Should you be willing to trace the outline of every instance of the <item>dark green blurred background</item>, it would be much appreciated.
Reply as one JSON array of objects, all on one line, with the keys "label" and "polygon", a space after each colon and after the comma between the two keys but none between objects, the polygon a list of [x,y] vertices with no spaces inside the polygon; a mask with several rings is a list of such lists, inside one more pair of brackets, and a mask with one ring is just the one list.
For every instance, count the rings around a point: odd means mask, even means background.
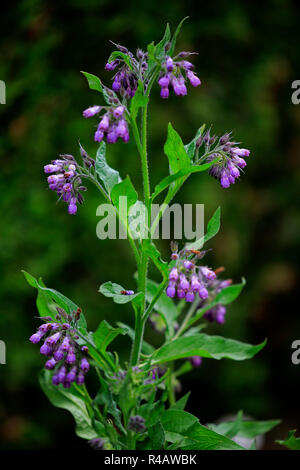
[{"label": "dark green blurred background", "polygon": [[[134,263],[126,241],[101,241],[96,238],[96,208],[99,203],[97,191],[89,187],[86,204],[80,208],[77,216],[68,216],[65,205],[56,205],[55,195],[47,190],[42,168],[60,153],[77,153],[77,139],[94,155],[93,128],[95,121],[83,119],[81,112],[87,106],[100,103],[100,96],[89,90],[80,70],[98,74],[109,84],[111,75],[102,68],[112,48],[109,39],[134,49],[160,39],[167,21],[174,28],[183,16],[189,16],[178,42],[179,50],[196,50],[195,63],[203,84],[199,89],[190,89],[187,98],[172,97],[164,101],[160,99],[158,87],[154,90],[150,111],[150,165],[153,185],[167,174],[167,161],[161,151],[170,119],[186,143],[203,122],[213,126],[216,133],[233,130],[234,134],[252,153],[245,174],[235,186],[223,191],[217,182],[207,175],[192,176],[177,200],[187,203],[205,203],[206,220],[218,205],[222,206],[222,229],[210,245],[214,248],[209,260],[213,266],[225,265],[227,275],[238,281],[244,275],[247,279],[247,285],[240,299],[229,308],[226,325],[210,328],[211,332],[255,343],[269,337],[267,348],[253,360],[241,363],[205,360],[201,369],[186,376],[182,392],[192,389],[193,393],[188,410],[198,415],[204,424],[241,409],[258,419],[282,418],[284,422],[270,437],[266,448],[273,448],[272,440],[286,435],[288,428],[300,427],[299,393],[300,389],[300,367],[291,364],[291,342],[300,337],[297,266],[299,247],[300,216],[298,211],[300,106],[291,103],[291,83],[300,77],[298,51],[300,22],[296,1],[272,0],[261,2],[200,2],[165,0],[114,2],[103,0],[67,0],[59,2],[36,0],[21,0],[16,3],[2,1],[0,57],[0,77],[7,85],[7,105],[0,105],[1,134],[0,139],[1,172],[0,177],[1,238],[0,337],[7,344],[7,365],[0,365],[0,445],[3,449],[86,447],[74,434],[73,418],[66,412],[52,407],[39,388],[37,376],[43,362],[37,347],[30,344],[28,338],[36,328],[35,292],[26,283],[20,271],[24,268],[34,275],[43,277],[45,283],[65,293],[83,308],[92,330],[105,317],[111,322],[119,320],[133,324],[131,308],[117,306],[96,292],[100,284],[109,279],[133,289]],[[108,157],[112,166],[118,166],[122,175],[131,174],[136,185],[140,184],[140,171],[135,148],[132,142],[109,147]],[[129,355],[129,342],[123,341],[114,345],[121,349],[122,361]],[[148,329],[147,338],[159,345],[159,337]],[[161,245],[165,258],[169,255],[166,243]]]}]

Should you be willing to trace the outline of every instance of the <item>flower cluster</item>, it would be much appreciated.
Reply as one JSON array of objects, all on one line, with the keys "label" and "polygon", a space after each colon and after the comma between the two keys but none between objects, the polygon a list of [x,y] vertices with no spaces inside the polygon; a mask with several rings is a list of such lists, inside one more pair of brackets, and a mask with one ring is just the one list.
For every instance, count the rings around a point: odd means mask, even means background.
[{"label": "flower cluster", "polygon": [[198,150],[203,144],[205,148],[205,154],[208,154],[205,160],[206,163],[210,162],[220,157],[218,161],[214,164],[213,164],[209,170],[209,174],[219,180],[222,187],[226,188],[235,183],[235,180],[240,177],[240,172],[247,164],[243,157],[248,157],[250,154],[250,150],[238,147],[238,143],[231,140],[231,136],[227,133],[218,139],[216,136],[210,136],[210,131],[207,131],[204,135],[199,138],[196,144]]},{"label": "flower cluster", "polygon": [[187,89],[185,83],[186,79],[188,79],[191,85],[195,87],[199,86],[201,82],[197,75],[193,71],[195,66],[190,62],[186,60],[180,60],[185,58],[190,53],[182,52],[173,60],[170,56],[167,56],[162,66],[162,71],[159,78],[158,83],[161,88],[160,96],[165,99],[169,97],[169,87],[172,86],[174,93],[178,96],[183,96],[187,94]]},{"label": "flower cluster", "polygon": [[128,430],[129,429],[137,433],[142,433],[146,431],[145,423],[145,419],[142,417],[138,415],[134,416],[131,416],[129,420],[128,426]]},{"label": "flower cluster", "polygon": [[148,60],[148,53],[138,49],[135,57],[126,47],[116,44],[116,46],[123,55],[127,56],[128,60],[125,61],[122,59],[117,58],[112,61],[108,61],[105,67],[106,71],[111,71],[118,69],[113,78],[112,88],[115,92],[120,93],[123,98],[128,99],[132,98],[135,94],[138,86],[138,76],[143,80],[148,67],[147,58]]},{"label": "flower cluster", "polygon": [[[224,267],[213,270],[206,266],[197,266],[197,262],[205,256],[206,251],[188,250],[184,250],[177,254],[177,244],[172,244],[174,251],[170,257],[177,262],[174,267],[170,270],[169,277],[169,282],[166,291],[167,296],[171,298],[185,299],[186,302],[193,302],[198,299],[199,303],[197,308],[204,308],[223,289],[231,285],[232,281],[231,279],[222,280],[217,277],[219,273],[223,271]],[[215,321],[218,323],[224,323],[225,319],[226,308],[223,305],[219,304],[204,313],[204,317],[209,321]]]},{"label": "flower cluster", "polygon": [[61,155],[61,159],[53,160],[51,163],[44,166],[44,171],[46,174],[50,174],[47,178],[49,188],[57,193],[59,197],[59,201],[61,199],[68,204],[68,213],[74,215],[77,211],[77,203],[82,204],[84,199],[81,193],[82,191],[86,191],[86,187],[82,186],[80,177],[78,176],[76,159],[71,155]]},{"label": "flower cluster", "polygon": [[[44,317],[44,322],[30,338],[30,341],[35,344],[39,343],[43,339],[43,343],[40,349],[40,353],[48,357],[44,367],[48,370],[53,370],[54,374],[51,381],[55,385],[62,384],[64,388],[70,388],[72,382],[76,382],[79,385],[83,385],[85,380],[85,375],[88,371],[90,367],[89,362],[86,356],[88,352],[87,346],[80,346],[77,341],[78,337],[75,329],[70,325],[73,323],[72,316],[66,314],[63,309],[57,307],[58,312],[57,319],[60,322],[53,322],[51,317]],[[80,308],[74,315],[77,320],[80,315]]]},{"label": "flower cluster", "polygon": [[102,111],[102,109],[105,109],[105,114],[101,118],[94,136],[94,140],[97,142],[100,142],[105,139],[107,143],[116,143],[119,137],[125,142],[128,142],[129,138],[129,134],[127,122],[124,116],[125,112],[125,107],[120,105],[113,107],[108,107],[94,106],[90,107],[83,111],[83,117],[88,118],[94,116]]}]

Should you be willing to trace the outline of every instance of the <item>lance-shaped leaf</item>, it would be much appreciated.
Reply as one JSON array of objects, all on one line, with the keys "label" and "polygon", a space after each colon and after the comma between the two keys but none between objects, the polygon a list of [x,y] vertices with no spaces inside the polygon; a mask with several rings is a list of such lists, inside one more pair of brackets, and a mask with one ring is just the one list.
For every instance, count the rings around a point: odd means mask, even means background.
[{"label": "lance-shaped leaf", "polygon": [[154,191],[152,195],[152,200],[154,200],[157,196],[159,194],[173,183],[180,179],[182,182],[182,177],[188,176],[194,173],[202,172],[205,171],[211,167],[218,159],[216,159],[211,162],[205,163],[201,165],[197,165],[184,168],[180,170],[175,173],[164,178],[155,187]]},{"label": "lance-shaped leaf", "polygon": [[101,142],[98,149],[96,156],[95,167],[97,174],[103,183],[106,190],[110,194],[112,190],[115,185],[121,182],[121,179],[118,171],[111,168],[108,164],[106,160],[106,146],[105,142]]},{"label": "lance-shaped leaf", "polygon": [[163,59],[166,53],[166,46],[169,42],[171,38],[171,34],[169,24],[167,24],[164,35],[162,39],[155,47],[155,51],[154,53],[156,58],[159,60]]},{"label": "lance-shaped leaf", "polygon": [[136,91],[134,96],[131,100],[130,107],[130,113],[133,120],[135,120],[137,116],[138,112],[139,109],[147,104],[149,99],[144,93],[144,89],[143,82],[139,81],[137,90]]},{"label": "lance-shaped leaf", "polygon": [[88,82],[89,88],[96,91],[103,92],[103,89],[102,84],[100,78],[92,74],[87,72],[81,71],[81,72],[86,78]]},{"label": "lance-shaped leaf", "polygon": [[115,303],[120,304],[124,304],[133,301],[136,297],[141,295],[141,293],[137,293],[130,295],[125,295],[127,294],[121,292],[126,292],[126,290],[121,286],[117,284],[110,281],[108,281],[101,285],[99,289],[99,292],[103,294],[104,296],[112,298]]},{"label": "lance-shaped leaf", "polygon": [[219,232],[220,226],[221,209],[222,208],[218,207],[209,221],[207,225],[207,231],[205,235],[194,242],[191,243],[186,246],[187,251],[188,250],[192,250],[190,249],[198,250],[202,248],[205,242],[212,238]]},{"label": "lance-shaped leaf", "polygon": [[43,371],[40,375],[40,379],[39,379],[41,387],[51,403],[56,407],[68,410],[73,416],[76,423],[76,427],[75,431],[78,436],[84,439],[91,439],[97,437],[97,433],[92,425],[92,420],[89,414],[84,398],[84,393],[80,394],[80,388],[72,384],[70,388],[68,389],[63,388],[62,385],[54,386],[51,381],[51,375],[49,371]]},{"label": "lance-shaped leaf", "polygon": [[128,175],[124,180],[114,186],[111,191],[111,199],[118,212],[119,218],[123,224],[128,230],[128,214],[130,207],[136,203],[138,198],[137,193]]},{"label": "lance-shaped leaf", "polygon": [[281,420],[274,420],[258,421],[242,419],[241,412],[237,416],[237,418],[233,421],[224,422],[219,424],[210,424],[209,427],[219,434],[225,435],[232,438],[236,436],[247,439],[253,439],[258,436],[264,434],[268,432],[279,424],[280,424]]},{"label": "lance-shaped leaf", "polygon": [[97,329],[93,334],[93,339],[96,346],[99,351],[104,352],[105,352],[109,344],[120,334],[125,335],[128,331],[124,328],[115,328],[110,325],[109,324],[106,320],[102,320]]},{"label": "lance-shaped leaf", "polygon": [[164,345],[153,354],[152,358],[155,365],[160,363],[172,361],[178,359],[197,355],[203,357],[215,359],[219,360],[225,358],[238,361],[252,358],[255,355],[265,346],[266,340],[262,343],[258,345],[253,345],[218,336],[212,336],[204,334],[199,334],[197,335],[184,337],[180,337]]},{"label": "lance-shaped leaf", "polygon": [[161,258],[160,252],[159,251],[151,240],[147,239],[145,239],[143,243],[143,247],[145,251],[148,255],[154,264],[161,273],[164,279],[168,278],[169,268],[168,263],[164,262]]},{"label": "lance-shaped leaf", "polygon": [[169,55],[173,55],[175,49],[176,43],[177,38],[180,32],[182,26],[185,20],[189,18],[188,16],[184,18],[183,18],[177,27],[171,41],[170,46],[168,53]]},{"label": "lance-shaped leaf", "polygon": [[[37,307],[41,316],[50,315],[54,320],[57,313],[55,306],[55,304],[64,309],[67,313],[71,314],[78,309],[78,305],[77,305],[71,300],[56,290],[45,287],[41,280],[39,281],[30,274],[23,270],[23,273],[29,285],[38,289]],[[86,322],[83,314],[81,312],[79,323],[79,327],[83,329],[86,328]]]},{"label": "lance-shaped leaf", "polygon": [[288,437],[284,440],[276,440],[275,442],[288,448],[292,450],[300,450],[300,437],[295,437],[296,430],[292,430],[288,432]]},{"label": "lance-shaped leaf", "polygon": [[[165,321],[166,326],[169,334],[173,336],[174,330],[174,323],[179,314],[179,313],[172,299],[167,296],[165,292],[163,292],[160,297],[157,301],[154,306],[154,310],[161,314]],[[149,279],[147,282],[146,298],[147,302],[151,303],[152,299],[154,298],[156,294],[159,289],[159,285],[155,282]]]},{"label": "lance-shaped leaf", "polygon": [[132,70],[132,67],[131,62],[129,57],[126,53],[116,50],[117,51],[113,51],[109,57],[108,62],[109,63],[113,62],[116,59],[120,59],[120,60],[125,62],[130,69]]},{"label": "lance-shaped leaf", "polygon": [[191,160],[194,157],[196,149],[196,145],[197,141],[204,131],[206,126],[204,123],[198,130],[196,133],[196,134],[192,141],[185,145],[185,149]]},{"label": "lance-shaped leaf", "polygon": [[160,414],[160,420],[166,435],[166,439],[171,442],[175,443],[174,448],[178,448],[182,450],[243,450],[243,448],[231,440],[224,436],[213,431],[205,426],[201,425],[198,418],[182,410],[170,409]]}]

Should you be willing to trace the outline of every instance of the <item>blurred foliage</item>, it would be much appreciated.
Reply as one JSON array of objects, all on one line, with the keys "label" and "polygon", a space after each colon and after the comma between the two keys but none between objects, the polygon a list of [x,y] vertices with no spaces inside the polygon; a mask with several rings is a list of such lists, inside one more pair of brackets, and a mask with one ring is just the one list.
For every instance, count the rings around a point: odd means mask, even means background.
[{"label": "blurred foliage", "polygon": [[[237,139],[253,152],[245,173],[238,184],[224,191],[207,175],[192,176],[177,199],[186,203],[205,203],[206,219],[221,204],[223,222],[221,231],[212,243],[211,265],[226,265],[226,273],[237,282],[244,274],[248,282],[242,296],[228,311],[226,325],[210,329],[217,333],[255,343],[269,337],[267,348],[256,359],[243,363],[205,360],[201,369],[186,376],[182,391],[193,390],[189,407],[204,423],[241,409],[258,419],[283,418],[284,423],[272,437],[282,437],[289,428],[300,427],[298,400],[299,369],[290,362],[291,344],[300,330],[297,299],[297,262],[300,219],[298,208],[299,169],[298,164],[299,144],[300,106],[291,104],[291,82],[300,78],[297,45],[299,41],[299,15],[296,1],[287,0],[212,2],[136,1],[120,2],[104,0],[67,0],[60,2],[45,0],[21,0],[17,3],[2,1],[0,56],[0,78],[7,83],[7,105],[0,105],[1,134],[0,139],[1,276],[0,295],[1,301],[0,336],[7,344],[7,365],[0,367],[0,438],[2,448],[52,448],[85,446],[74,436],[72,419],[65,411],[52,408],[38,386],[37,374],[43,362],[37,348],[28,343],[28,338],[36,328],[34,291],[27,286],[20,272],[23,267],[34,275],[41,275],[48,286],[59,289],[83,307],[92,330],[104,318],[133,323],[132,313],[127,305],[119,307],[97,293],[99,284],[110,279],[129,288],[134,288],[134,263],[126,241],[98,241],[95,231],[97,220],[95,213],[99,200],[95,188],[89,188],[86,204],[80,208],[77,217],[68,216],[65,205],[56,205],[56,197],[47,189],[42,167],[60,153],[78,153],[78,139],[94,154],[96,148],[92,140],[94,122],[82,119],[82,109],[99,102],[97,94],[89,90],[80,70],[98,74],[109,83],[111,74],[104,71],[105,61],[111,50],[110,39],[131,48],[144,47],[151,41],[160,39],[166,22],[175,27],[182,17],[190,15],[178,42],[179,50],[196,50],[195,63],[203,84],[199,89],[190,89],[185,99],[172,96],[168,101],[160,100],[158,87],[154,92],[150,112],[150,163],[153,186],[167,173],[167,159],[161,155],[168,121],[172,122],[185,141],[190,140],[197,128],[205,121],[218,134],[232,130]],[[132,142],[109,147],[110,164],[119,168],[122,175],[131,174],[136,185],[140,183],[140,167],[134,146]],[[123,338],[116,346],[120,347],[122,361],[128,356],[129,343]],[[149,329],[145,334],[159,345],[159,338]],[[168,257],[168,243],[162,245],[164,256]]]}]

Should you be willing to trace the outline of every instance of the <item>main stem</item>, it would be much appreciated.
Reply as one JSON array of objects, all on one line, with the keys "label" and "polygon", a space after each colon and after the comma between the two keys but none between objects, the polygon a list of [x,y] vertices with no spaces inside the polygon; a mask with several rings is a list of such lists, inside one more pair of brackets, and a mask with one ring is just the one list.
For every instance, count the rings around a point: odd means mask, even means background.
[{"label": "main stem", "polygon": [[[141,310],[136,312],[135,329],[135,335],[131,357],[131,365],[134,366],[139,362],[140,355],[143,339],[145,322],[144,315],[146,299],[146,284],[147,278],[148,256],[145,249],[144,250],[142,245],[141,261],[140,260],[138,286],[139,292],[142,292]],[[142,112],[142,116],[141,139],[140,146],[138,145],[140,152],[142,171],[144,194],[144,201],[148,216],[148,225],[151,211],[150,190],[150,185],[148,169],[147,152],[147,103]],[[136,123],[133,122],[134,134],[137,132]],[[147,239],[142,241],[142,244],[147,243]]]}]

